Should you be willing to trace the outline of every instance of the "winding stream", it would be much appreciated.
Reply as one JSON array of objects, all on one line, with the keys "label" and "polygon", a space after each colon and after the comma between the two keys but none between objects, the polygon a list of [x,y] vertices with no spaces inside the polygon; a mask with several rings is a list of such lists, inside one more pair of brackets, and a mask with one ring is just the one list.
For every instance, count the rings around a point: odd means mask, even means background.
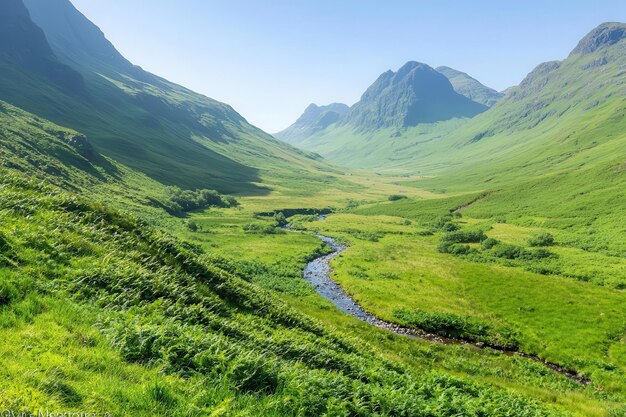
[{"label": "winding stream", "polygon": [[338,255],[348,247],[337,243],[333,238],[317,234],[316,236],[320,239],[334,251],[326,255],[316,258],[308,263],[303,272],[304,279],[311,284],[320,295],[330,301],[339,309],[345,313],[353,316],[358,319],[374,326],[388,330],[400,335],[413,337],[417,337],[440,343],[451,344],[470,344],[459,340],[451,339],[409,328],[401,326],[397,324],[384,321],[367,312],[331,278],[332,270],[329,263]]},{"label": "winding stream", "polygon": [[[575,371],[566,369],[557,364],[549,362],[542,358],[522,352],[503,349],[495,346],[488,346],[478,343],[474,343],[464,340],[445,337],[400,325],[382,320],[364,310],[342,287],[331,278],[332,271],[330,262],[348,247],[340,244],[330,237],[317,234],[316,236],[332,249],[332,252],[314,259],[307,264],[303,271],[303,278],[312,285],[319,294],[332,303],[343,312],[371,325],[393,332],[399,335],[427,340],[436,343],[451,345],[470,345],[479,348],[489,347],[509,356],[515,355],[525,357],[540,362],[552,370],[572,380],[587,385],[592,381]],[[326,216],[320,216],[320,220],[324,220]]]}]

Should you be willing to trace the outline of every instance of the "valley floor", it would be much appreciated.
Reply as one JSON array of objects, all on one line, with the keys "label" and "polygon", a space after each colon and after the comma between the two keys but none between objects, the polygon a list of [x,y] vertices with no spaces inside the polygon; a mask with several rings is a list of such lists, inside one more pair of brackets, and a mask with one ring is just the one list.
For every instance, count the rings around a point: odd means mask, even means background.
[{"label": "valley floor", "polygon": [[[198,244],[206,250],[245,263],[267,265],[271,273],[253,276],[253,282],[278,293],[293,306],[339,331],[370,343],[389,358],[422,370],[438,370],[486,384],[493,384],[564,411],[583,416],[601,416],[619,410],[626,397],[626,323],[624,319],[626,295],[622,289],[626,278],[626,262],[623,257],[592,250],[584,250],[567,243],[567,231],[558,228],[528,227],[498,219],[454,215],[448,221],[461,230],[484,230],[486,237],[497,240],[498,245],[509,245],[532,251],[527,239],[541,232],[551,232],[557,237],[549,258],[539,260],[488,256],[479,243],[469,243],[474,253],[459,254],[443,253],[437,248],[446,232],[434,225],[440,218],[449,215],[449,206],[464,207],[461,202],[474,200],[471,194],[451,197],[396,185],[398,180],[361,179],[361,183],[375,184],[368,199],[355,200],[340,193],[294,198],[277,195],[272,199],[243,199],[240,209],[215,209],[191,215],[201,230],[194,232],[180,230],[181,237]],[[315,292],[300,276],[306,262],[322,250],[318,233],[330,236],[349,247],[332,261],[333,277],[366,311],[385,321],[474,342],[497,344],[546,359],[591,380],[589,385],[577,383],[530,359],[466,345],[442,345],[396,335],[361,322],[342,312]],[[296,215],[288,219],[297,231],[288,233],[272,227],[274,218],[254,214],[276,209],[311,208],[338,208],[323,221],[312,215]],[[590,282],[574,273],[589,272],[593,274],[600,269],[612,285]],[[250,224],[269,225],[269,229],[245,227]],[[389,195],[402,195],[397,201],[385,201]]]},{"label": "valley floor", "polygon": [[[343,176],[335,187],[279,187],[267,196],[239,197],[239,206],[195,211],[183,217],[166,216],[162,209],[128,205],[150,223],[180,239],[181,244],[142,221],[127,220],[97,206],[79,204],[77,198],[8,177],[0,189],[6,222],[0,225],[5,253],[20,259],[18,270],[10,259],[0,266],[3,293],[11,294],[0,308],[0,338],[5,341],[0,352],[0,409],[109,410],[115,415],[322,415],[397,415],[401,407],[424,410],[425,415],[545,415],[620,416],[626,412],[625,258],[617,254],[624,243],[619,233],[605,246],[582,245],[575,232],[559,223],[559,216],[534,221],[481,213],[499,194],[440,194],[414,186],[421,180],[354,173]],[[320,296],[301,274],[309,261],[331,251],[315,234],[330,236],[348,248],[331,261],[332,277],[368,313],[386,322],[469,343],[445,344],[400,335],[356,319]],[[580,375],[573,379],[532,358],[502,353],[506,349],[537,356]],[[542,247],[531,246],[529,241],[548,232],[555,240]],[[316,212],[328,213],[322,222]],[[341,384],[340,392],[327,384]],[[328,399],[342,396],[335,405]]]}]

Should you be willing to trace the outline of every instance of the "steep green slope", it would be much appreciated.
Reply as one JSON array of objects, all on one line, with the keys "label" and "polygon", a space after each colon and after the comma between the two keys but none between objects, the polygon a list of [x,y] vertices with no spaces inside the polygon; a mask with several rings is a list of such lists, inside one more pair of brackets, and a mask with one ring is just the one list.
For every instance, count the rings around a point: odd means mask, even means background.
[{"label": "steep green slope", "polygon": [[[319,178],[318,170],[333,171],[327,165],[312,159],[306,154],[280,142],[249,124],[229,106],[200,95],[148,73],[132,65],[119,54],[96,27],[83,16],[66,0],[50,1],[29,1],[27,5],[37,25],[43,28],[51,46],[46,48],[48,54],[81,76],[85,87],[68,89],[51,82],[48,75],[30,71],[22,61],[6,57],[0,60],[0,99],[62,125],[70,127],[86,135],[96,150],[163,183],[189,188],[212,188],[231,193],[263,194],[269,191],[258,184],[270,176],[277,182],[284,182],[297,171],[300,178]],[[8,19],[17,20],[16,11],[2,3],[2,14]]]},{"label": "steep green slope", "polygon": [[[623,159],[626,139],[626,73],[622,70],[626,64],[626,37],[606,43],[600,41],[615,25],[623,30],[625,24],[605,24],[592,31],[580,44],[599,42],[595,49],[582,54],[577,47],[565,61],[541,64],[491,110],[477,117],[461,129],[449,135],[444,140],[424,146],[421,151],[431,154],[426,158],[417,155],[406,164],[434,174],[445,174],[449,190],[456,184],[464,186],[492,187],[498,183],[587,166]],[[454,162],[448,170],[445,161]]]},{"label": "steep green slope", "polygon": [[158,224],[162,226],[179,222],[192,210],[218,206],[225,207],[238,204],[233,197],[221,195],[214,191],[205,189],[183,191],[176,187],[165,186],[143,174],[98,153],[85,136],[71,129],[65,128],[0,101],[0,166],[18,171],[30,178],[35,178],[47,184],[53,184],[65,190],[87,196],[92,201],[138,215],[152,224]]},{"label": "steep green slope", "polygon": [[448,78],[456,92],[474,101],[485,105],[491,107],[504,95],[482,84],[477,80],[465,73],[445,66],[441,66],[435,69],[444,75]]},{"label": "steep green slope", "polygon": [[50,47],[42,30],[31,21],[28,11],[20,0],[6,0],[1,4],[0,23],[0,62],[8,61],[33,74],[44,77],[50,82],[61,88],[68,90],[81,91],[84,87],[82,77],[75,71],[59,62]]},{"label": "steep green slope", "polygon": [[114,175],[116,168],[94,152],[90,144],[85,137],[72,130],[62,128],[45,120],[29,114],[0,101],[0,166],[17,170],[27,175],[50,182],[68,189],[78,190],[82,187],[91,186],[105,178],[107,168]]}]

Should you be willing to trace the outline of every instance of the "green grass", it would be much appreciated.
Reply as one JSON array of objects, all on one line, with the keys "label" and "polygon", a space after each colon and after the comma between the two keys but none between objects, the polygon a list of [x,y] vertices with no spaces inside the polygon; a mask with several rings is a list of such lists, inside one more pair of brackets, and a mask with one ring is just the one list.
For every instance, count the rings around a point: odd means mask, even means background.
[{"label": "green grass", "polygon": [[[280,302],[276,297],[225,271],[232,269],[228,262],[204,256],[196,250],[128,216],[99,208],[52,188],[42,187],[3,171],[2,198],[4,254],[9,262],[1,268],[4,302],[0,310],[0,321],[11,342],[28,346],[37,361],[20,355],[20,363],[4,367],[5,377],[0,385],[2,406],[33,410],[44,408],[104,410],[137,415],[199,415],[222,406],[232,412],[259,413],[266,415],[377,414],[390,415],[423,413],[428,409],[430,414],[501,412],[510,415],[543,415],[547,412],[528,400],[503,391],[431,372],[422,374],[382,357],[374,347],[360,344],[354,339],[340,335]],[[13,343],[2,344],[9,352]]]},{"label": "green grass", "polygon": [[[459,257],[437,252],[440,231],[433,236],[424,236],[418,224],[405,225],[402,218],[345,214],[331,216],[325,222],[308,223],[310,229],[346,240],[352,246],[334,262],[336,280],[368,310],[386,320],[398,321],[396,310],[419,310],[471,316],[491,323],[496,327],[511,327],[521,332],[521,349],[585,372],[600,386],[624,395],[622,381],[626,365],[620,353],[623,349],[626,325],[622,314],[626,295],[621,291],[554,275],[540,275],[524,271],[521,267],[493,265],[473,261],[471,256]],[[507,225],[496,225],[493,235],[501,239],[519,243],[532,233],[521,234]],[[365,239],[358,232],[377,233],[379,237],[376,241]],[[561,262],[570,262],[578,257],[575,252],[572,258],[561,252]],[[421,212],[417,209],[414,216],[419,218]]]},{"label": "green grass", "polygon": [[[393,310],[400,308],[424,306],[431,311],[452,311],[461,315],[469,313],[502,327],[503,323],[510,325],[507,319],[495,319],[501,312],[489,305],[480,310],[468,308],[477,300],[490,297],[498,280],[470,299],[457,286],[445,289],[439,288],[442,275],[436,267],[448,259],[436,252],[436,237],[432,237],[431,252],[420,257],[420,262],[430,256],[435,257],[422,269],[438,271],[431,279],[434,283],[426,286],[421,272],[419,280],[420,291],[415,290],[416,280],[409,271],[422,271],[414,263],[406,264],[402,257],[425,252],[423,247],[409,246],[416,239],[428,239],[420,235],[424,228],[416,221],[406,223],[406,219],[390,216],[356,216],[351,214],[332,215],[324,222],[299,222],[297,217],[307,220],[306,216],[296,216],[293,220],[298,226],[337,235],[350,243],[352,247],[335,264],[338,279],[366,308],[390,320],[397,320]],[[480,353],[463,351],[462,353],[451,347],[438,348],[449,353],[426,365],[422,359],[411,358],[402,338],[393,338],[393,342],[381,331],[369,328],[348,317],[342,318],[328,302],[322,300],[299,279],[299,272],[307,258],[307,253],[319,251],[319,243],[308,234],[294,233],[275,235],[251,235],[243,233],[243,225],[250,221],[245,212],[227,215],[223,210],[213,210],[193,217],[206,231],[198,233],[185,232],[185,237],[199,243],[208,250],[231,259],[229,265],[261,286],[278,292],[284,300],[346,333],[357,335],[384,349],[398,361],[422,367],[435,367],[462,373],[461,369],[472,366],[465,361],[482,363],[483,372],[473,371],[473,376],[482,381],[495,381],[489,375],[501,366],[487,359]],[[525,346],[575,369],[582,364],[576,354],[593,349],[607,341],[602,332],[620,322],[619,307],[624,298],[613,298],[611,318],[603,329],[598,329],[595,340],[580,348],[572,357],[553,355],[531,344],[544,335],[535,337],[533,330],[524,335]],[[495,269],[481,266],[463,271],[464,263],[452,260],[452,264],[446,267],[447,275],[459,267],[461,275],[471,276],[478,271],[482,279]],[[538,395],[534,383],[518,385],[513,383],[516,377],[501,377],[500,384],[526,394]],[[611,395],[623,396],[618,379],[624,376],[619,372],[600,377],[600,381],[614,384]],[[561,317],[559,325],[564,327],[558,331],[565,334],[572,330],[570,321],[577,310],[576,303],[567,317]],[[554,284],[557,289],[565,282],[571,285],[553,296],[558,297],[575,290],[576,284],[562,279]],[[506,312],[533,298],[534,292],[525,298],[501,307]],[[595,297],[603,297],[607,290],[598,289],[602,294],[590,291],[583,303]],[[593,412],[589,409],[581,414],[603,415],[599,407]],[[562,309],[545,318],[544,324],[562,313]],[[591,408],[595,401],[588,398],[582,402]],[[507,276],[518,277],[518,271],[510,270]],[[537,303],[545,306],[548,300],[538,298]],[[540,280],[531,280],[522,285],[530,286]],[[569,403],[569,394],[563,398],[563,403]],[[531,274],[522,275],[523,279],[536,276]],[[431,301],[416,304],[415,299]],[[592,364],[584,372],[588,373],[596,364]],[[446,310],[447,304],[454,305],[454,309]],[[545,343],[552,343],[552,337],[548,336]],[[260,219],[255,221],[265,223],[273,221]],[[521,321],[516,317],[511,323],[517,324]],[[511,372],[516,373],[521,371],[514,366]],[[553,349],[561,352],[562,345]],[[255,261],[268,266],[254,265]],[[462,356],[463,365],[457,361]],[[351,258],[355,250],[359,254]]]}]

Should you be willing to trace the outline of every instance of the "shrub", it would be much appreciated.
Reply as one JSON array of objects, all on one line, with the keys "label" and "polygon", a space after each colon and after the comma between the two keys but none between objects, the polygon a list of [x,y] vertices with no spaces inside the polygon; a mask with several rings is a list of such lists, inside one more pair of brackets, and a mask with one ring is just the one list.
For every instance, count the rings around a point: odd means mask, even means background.
[{"label": "shrub", "polygon": [[450,222],[446,222],[448,223],[443,224],[441,228],[444,232],[451,232],[455,231],[459,229],[459,226],[454,223]]},{"label": "shrub", "polygon": [[358,208],[361,204],[360,202],[352,199],[349,199],[346,204],[346,209],[348,209],[349,210]]},{"label": "shrub", "polygon": [[465,231],[458,230],[460,231],[455,231],[445,234],[442,238],[442,242],[457,243],[479,243],[488,238],[487,237],[482,230],[463,230]]},{"label": "shrub", "polygon": [[284,226],[288,223],[285,216],[282,212],[279,212],[274,215],[274,219],[279,227],[283,227]]},{"label": "shrub", "polygon": [[414,311],[398,310],[394,311],[394,316],[403,321],[410,326],[447,337],[481,342],[508,349],[516,348],[519,344],[513,331],[507,328],[500,328],[496,329],[490,324],[468,316],[462,317],[451,313],[427,312],[418,309]]},{"label": "shrub", "polygon": [[452,254],[459,255],[466,254],[470,253],[471,249],[469,245],[459,244],[455,244],[450,247],[450,253]]},{"label": "shrub", "polygon": [[177,187],[173,186],[167,188],[167,197],[163,205],[166,210],[172,214],[179,214],[212,206],[217,207],[233,207],[238,205],[237,201],[232,196],[222,196],[216,190],[201,189],[193,191],[191,190],[182,190]]},{"label": "shrub", "polygon": [[460,255],[467,254],[471,252],[472,250],[469,245],[459,244],[455,244],[450,248],[450,252],[451,254]]},{"label": "shrub", "polygon": [[461,243],[479,243],[487,238],[483,231],[479,230],[459,230],[457,231],[449,232],[442,237],[438,248],[439,252],[444,253],[457,254],[455,255],[468,254],[472,249],[467,245]]},{"label": "shrub", "polygon": [[389,201],[396,201],[401,200],[409,198],[408,197],[404,195],[392,194],[394,195],[390,195],[388,198]]},{"label": "shrub", "polygon": [[420,230],[415,233],[419,236],[431,236],[435,233],[434,232],[433,230],[425,229],[424,230]]},{"label": "shrub", "polygon": [[384,234],[376,232],[363,232],[357,231],[359,232],[352,232],[351,235],[358,239],[364,240],[372,242],[377,242],[381,239],[380,238],[384,237]]},{"label": "shrub", "polygon": [[525,251],[522,247],[517,246],[509,244],[498,244],[493,247],[492,251],[493,255],[500,258],[511,259],[516,259],[522,257]]},{"label": "shrub", "polygon": [[221,198],[225,205],[225,207],[237,207],[239,204],[235,197],[231,196],[223,196],[222,194]]},{"label": "shrub", "polygon": [[276,227],[275,225],[267,224],[250,223],[243,226],[243,230],[247,233],[254,234],[281,234],[285,232],[281,229]]},{"label": "shrub", "polygon": [[532,251],[526,250],[522,247],[509,244],[500,244],[502,243],[494,245],[492,252],[494,256],[507,259],[539,260],[557,256],[547,250],[540,249]]},{"label": "shrub", "polygon": [[559,269],[542,266],[540,266],[531,265],[526,268],[528,271],[543,275],[556,274],[560,273],[559,272],[558,270]]},{"label": "shrub", "polygon": [[439,252],[443,253],[447,253],[456,255],[460,255],[469,253],[471,249],[469,245],[444,242],[442,242],[438,247]]},{"label": "shrub", "polygon": [[486,238],[482,243],[482,248],[485,249],[490,249],[492,248],[500,242],[497,239],[493,238]]},{"label": "shrub", "polygon": [[531,246],[535,247],[544,246],[550,246],[554,244],[554,237],[549,233],[540,233],[538,234],[533,236],[528,240],[528,244]]},{"label": "shrub", "polygon": [[453,219],[453,218],[452,214],[447,214],[438,218],[436,222],[435,223],[435,227],[439,229],[442,229],[446,224],[451,222]]},{"label": "shrub", "polygon": [[538,249],[533,251],[529,252],[534,259],[544,259],[557,256],[555,254],[545,249]]},{"label": "shrub", "polygon": [[188,229],[193,232],[199,231],[198,230],[198,226],[196,222],[192,220],[190,220],[187,224]]}]

